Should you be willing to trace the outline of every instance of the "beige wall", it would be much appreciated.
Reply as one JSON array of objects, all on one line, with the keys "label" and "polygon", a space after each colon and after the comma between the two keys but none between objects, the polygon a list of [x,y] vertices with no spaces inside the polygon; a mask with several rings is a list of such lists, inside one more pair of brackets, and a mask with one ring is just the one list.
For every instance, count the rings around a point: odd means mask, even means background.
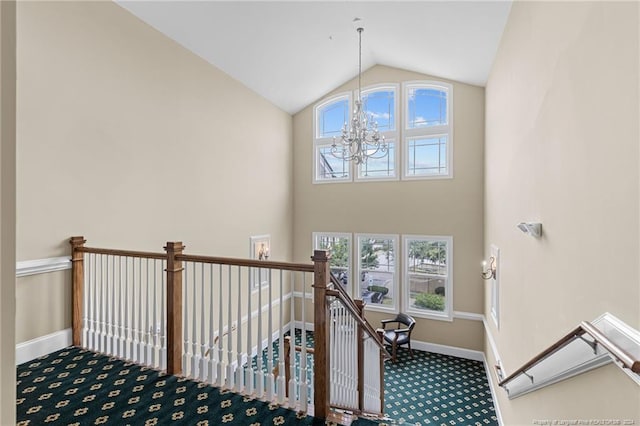
[{"label": "beige wall", "polygon": [[[454,242],[454,311],[482,313],[483,288],[479,266],[482,258],[483,230],[483,208],[482,203],[483,163],[484,106],[484,88],[452,82],[453,86],[454,142],[453,164],[454,179],[312,185],[312,104],[294,116],[294,252],[296,261],[307,261],[311,253],[313,232],[337,232],[436,235],[452,235]],[[453,323],[420,319],[415,331],[417,339],[445,345],[459,346],[476,350],[482,350],[481,323],[470,326],[479,332],[476,338],[463,341],[454,336],[469,335],[469,321],[454,320]],[[376,66],[363,73],[363,86],[377,83],[427,79],[436,79],[425,75],[383,66]],[[356,89],[358,83],[355,79],[336,89],[333,93]],[[375,323],[382,316],[373,314]]]},{"label": "beige wall", "polygon": [[0,344],[0,424],[4,425],[15,424],[16,377],[15,372],[15,288],[16,200],[16,161],[15,157],[16,141],[16,6],[14,1],[2,1],[0,5],[0,203],[1,207],[0,212]]},{"label": "beige wall", "polygon": [[[271,234],[272,259],[290,260],[291,256],[292,191],[291,116],[164,36],[112,2],[21,2],[18,6],[18,143],[17,256],[19,261],[69,254],[68,238],[73,235],[85,235],[88,245],[160,251],[167,240],[183,240],[188,253],[248,257],[250,235]],[[27,296],[43,297],[54,288],[67,294],[68,288],[60,288],[55,277],[18,279],[18,315],[28,323],[18,325],[20,340],[42,335],[68,324],[69,305],[47,312],[29,322],[28,309],[51,301],[30,301]]]},{"label": "beige wall", "polygon": [[[515,2],[486,88],[485,223],[485,253],[493,243],[500,247],[501,307],[500,330],[487,321],[508,374],[584,320],[592,320],[607,310],[635,328],[640,328],[639,255],[639,182],[638,79],[639,75],[638,4],[605,2]],[[531,424],[533,419],[632,419],[640,423],[640,389],[616,368],[606,367],[511,401],[499,390],[499,402],[506,425]],[[527,220],[542,221],[544,236],[538,240],[521,233],[514,224]],[[490,363],[496,357],[486,344]],[[485,312],[489,312],[487,291]]]}]

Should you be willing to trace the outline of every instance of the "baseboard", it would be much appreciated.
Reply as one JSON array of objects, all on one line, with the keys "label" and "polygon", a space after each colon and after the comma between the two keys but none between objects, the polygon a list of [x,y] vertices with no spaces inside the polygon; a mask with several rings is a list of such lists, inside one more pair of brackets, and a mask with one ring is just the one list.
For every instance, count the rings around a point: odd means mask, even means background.
[{"label": "baseboard", "polygon": [[[305,330],[308,331],[314,331],[314,323],[306,322],[305,323]],[[302,321],[294,321],[294,327],[297,329],[302,329],[303,325]]]},{"label": "baseboard", "polygon": [[71,327],[67,329],[63,330],[33,339],[16,345],[16,365],[24,363],[45,355],[72,345],[72,332]]},{"label": "baseboard", "polygon": [[425,342],[412,340],[411,343],[412,349],[452,356],[467,359],[478,361],[483,361],[484,357],[483,352],[462,348]]},{"label": "baseboard", "polygon": [[491,394],[497,419],[499,426],[503,426],[504,424],[502,418],[498,400],[497,393],[492,380],[491,375],[491,371],[487,362],[486,357],[483,357],[483,361],[485,369],[487,379]]}]

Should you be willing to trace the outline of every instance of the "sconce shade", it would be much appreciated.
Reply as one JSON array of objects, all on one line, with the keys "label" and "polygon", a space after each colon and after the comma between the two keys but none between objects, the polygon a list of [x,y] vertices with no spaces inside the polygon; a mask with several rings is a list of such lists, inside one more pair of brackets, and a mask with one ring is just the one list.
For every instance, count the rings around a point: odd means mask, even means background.
[{"label": "sconce shade", "polygon": [[542,224],[533,222],[522,222],[516,225],[521,231],[534,237],[537,238],[541,237],[542,233]]}]

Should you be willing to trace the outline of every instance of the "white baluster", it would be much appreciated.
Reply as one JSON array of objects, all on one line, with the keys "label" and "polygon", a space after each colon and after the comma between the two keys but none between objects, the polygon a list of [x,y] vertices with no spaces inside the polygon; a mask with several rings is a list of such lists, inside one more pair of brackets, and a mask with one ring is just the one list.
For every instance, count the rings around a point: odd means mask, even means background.
[{"label": "white baluster", "polygon": [[251,395],[254,390],[254,371],[252,363],[252,358],[253,354],[252,347],[253,347],[252,336],[252,279],[254,271],[252,267],[248,269],[249,275],[247,281],[247,298],[248,302],[247,311],[247,357],[245,369],[245,378],[246,382],[245,387],[245,393]]},{"label": "white baluster", "polygon": [[158,299],[157,263],[157,259],[153,259],[153,267],[152,294],[151,299],[152,306],[151,334],[150,344],[151,346],[151,366],[154,368],[159,368],[158,357],[158,336],[159,332],[157,311]]},{"label": "white baluster", "polygon": [[[139,315],[136,319],[136,313],[139,312],[141,301],[139,296],[136,302],[135,289],[142,284],[136,274],[136,263],[138,268],[138,275],[139,277],[141,265],[139,259],[124,257],[125,272],[122,281],[121,296],[120,298],[124,313],[123,322],[123,332],[124,341],[123,354],[128,353],[127,358],[139,363],[143,362],[142,361],[139,345],[140,336],[138,332],[141,326]],[[129,271],[131,271],[131,275],[129,278]]]},{"label": "white baluster", "polygon": [[232,331],[233,327],[232,320],[231,298],[232,292],[232,265],[227,265],[228,273],[228,296],[227,300],[230,302],[227,305],[228,310],[227,333],[227,372],[226,376],[227,382],[226,387],[233,390],[234,384],[233,357],[232,338]]},{"label": "white baluster", "polygon": [[[242,346],[242,299],[242,268],[238,267],[238,296],[237,319],[237,352],[236,350],[237,357],[235,370],[236,374],[235,387],[235,392],[240,393],[244,390],[244,370],[242,366],[243,355]],[[247,274],[247,280],[250,280]],[[250,316],[250,311],[248,315]],[[250,298],[250,291],[249,296]]]},{"label": "white baluster", "polygon": [[115,258],[112,258],[111,274],[108,280],[108,287],[110,290],[111,303],[110,316],[110,331],[109,348],[110,346],[109,354],[114,355],[116,354],[116,335],[117,331],[115,314],[116,310],[115,308],[116,306],[115,287],[116,265]]},{"label": "white baluster", "polygon": [[267,349],[267,373],[266,377],[267,389],[266,389],[268,401],[272,401],[274,397],[274,393],[275,387],[273,371],[273,316],[272,275],[272,271],[270,268],[268,271],[268,324]]},{"label": "white baluster", "polygon": [[205,264],[201,262],[201,272],[200,285],[201,293],[200,302],[201,308],[200,306],[201,319],[200,323],[201,337],[199,344],[199,353],[201,354],[199,370],[200,372],[200,380],[205,381],[207,380],[207,359],[206,355],[207,349],[206,337],[205,306]]},{"label": "white baluster", "polygon": [[279,316],[278,361],[279,361],[278,368],[279,374],[277,380],[278,401],[281,405],[285,400],[285,389],[286,383],[285,372],[285,368],[284,337],[284,310],[283,283],[284,279],[283,274],[283,270],[280,270],[279,279]]},{"label": "white baluster", "polygon": [[167,365],[167,335],[166,312],[167,301],[166,298],[166,291],[167,287],[166,276],[167,262],[163,259],[161,263],[161,295],[160,314],[161,318],[160,321],[161,325],[160,346],[160,369],[166,369]]},{"label": "white baluster", "polygon": [[[302,296],[301,309],[302,324],[301,329],[301,345],[302,349],[300,357],[300,394],[299,392],[300,409],[304,412],[306,412],[308,407],[308,383],[307,358],[306,335],[306,311],[305,307],[306,303],[306,275],[303,274]],[[295,339],[293,343],[295,344]]]},{"label": "white baluster", "polygon": [[89,333],[91,328],[91,299],[92,293],[91,284],[91,273],[90,254],[83,254],[83,262],[85,266],[84,278],[84,282],[83,284],[85,289],[83,297],[83,316],[82,337],[81,346],[85,347],[89,347]]},{"label": "white baluster", "polygon": [[295,289],[295,272],[291,270],[290,277],[290,335],[289,333],[290,341],[289,366],[290,370],[288,389],[289,389],[288,396],[288,404],[290,408],[295,408],[297,404],[296,380],[295,357],[295,333],[296,329],[295,324],[295,299],[294,295]]},{"label": "white baluster", "polygon": [[100,320],[99,333],[100,331],[98,350],[103,353],[107,353],[107,335],[106,331],[107,319],[106,300],[105,291],[105,259],[103,255],[99,255],[100,257],[100,287],[99,291],[100,297],[100,303],[98,303],[98,317]]},{"label": "white baluster", "polygon": [[183,309],[182,317],[183,315],[183,344],[182,367],[183,374],[186,376],[190,375],[189,365],[190,353],[190,343],[188,335],[189,331],[189,325],[188,321],[190,304],[188,302],[188,271],[189,263],[185,261],[184,270],[182,291]]},{"label": "white baluster", "polygon": [[209,353],[208,361],[209,369],[208,374],[210,384],[216,384],[217,373],[216,368],[217,364],[215,360],[215,345],[214,341],[215,337],[214,332],[214,265],[210,263],[209,274],[210,274],[209,279],[210,298],[208,316],[209,314],[209,336],[208,355]]},{"label": "white baluster", "polygon": [[191,369],[191,377],[198,378],[200,373],[199,370],[201,358],[199,352],[199,346],[197,340],[197,271],[195,262],[191,262],[192,270],[192,301],[190,304],[190,308],[192,311],[192,322],[191,326],[192,330],[191,336],[192,352],[192,356],[190,361]]},{"label": "white baluster", "polygon": [[217,383],[220,387],[224,387],[223,353],[223,349],[222,345],[223,341],[223,296],[223,280],[222,265],[219,265],[219,290],[218,307],[219,317],[217,341],[218,354],[217,375]]},{"label": "white baluster", "polygon": [[257,394],[258,398],[263,398],[264,392],[264,378],[263,363],[262,350],[263,352],[262,343],[262,288],[261,284],[262,274],[262,269],[259,269],[258,278],[258,306],[257,313],[258,311],[257,338],[257,390]]}]

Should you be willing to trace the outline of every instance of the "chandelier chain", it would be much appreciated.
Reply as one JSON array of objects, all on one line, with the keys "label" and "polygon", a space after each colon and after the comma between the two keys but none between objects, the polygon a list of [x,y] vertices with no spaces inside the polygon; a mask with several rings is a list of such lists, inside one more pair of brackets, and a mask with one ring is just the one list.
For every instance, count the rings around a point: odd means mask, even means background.
[{"label": "chandelier chain", "polygon": [[352,117],[349,126],[345,121],[339,143],[334,135],[331,147],[331,154],[335,157],[344,161],[353,161],[357,164],[365,163],[369,159],[377,159],[385,157],[388,151],[384,136],[381,136],[378,130],[377,124],[372,118],[370,121],[367,113],[363,108],[362,101],[362,90],[361,86],[362,74],[362,33],[365,29],[360,26],[357,30],[359,35],[358,60],[358,92]]}]

